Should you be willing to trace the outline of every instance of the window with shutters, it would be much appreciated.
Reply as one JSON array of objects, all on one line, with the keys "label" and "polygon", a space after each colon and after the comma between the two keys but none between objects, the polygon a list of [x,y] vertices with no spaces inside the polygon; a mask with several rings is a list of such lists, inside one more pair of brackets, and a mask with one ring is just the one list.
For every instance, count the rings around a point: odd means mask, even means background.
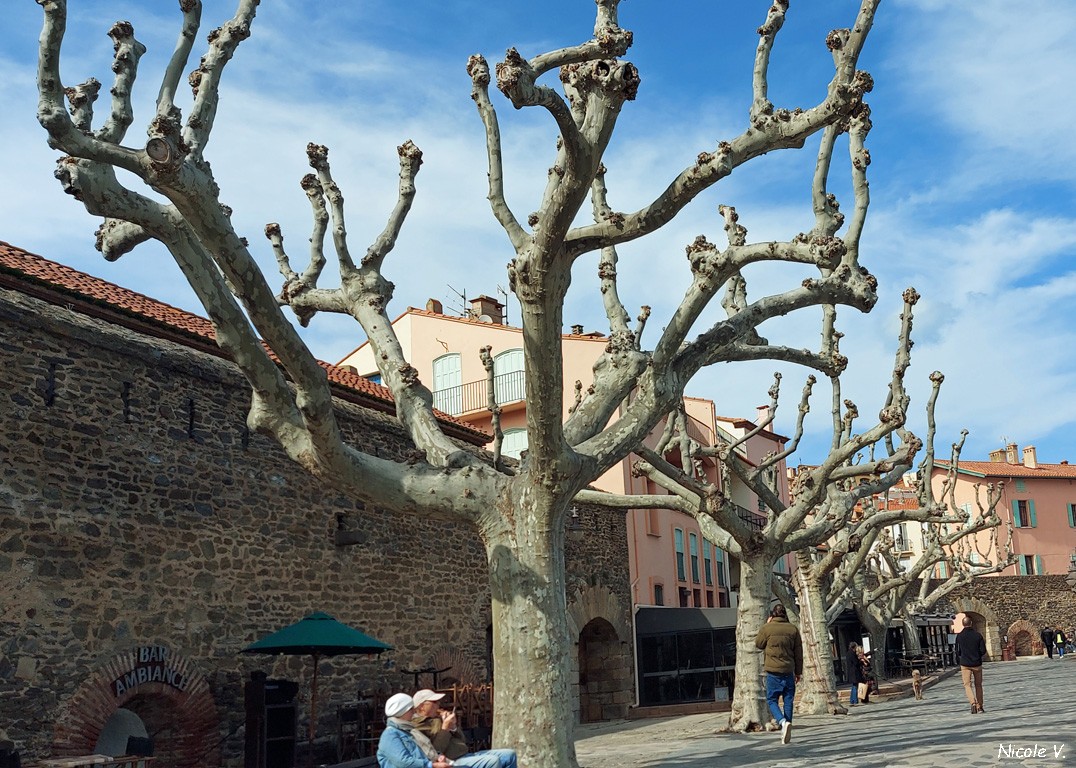
[{"label": "window with shutters", "polygon": [[1019,574],[1024,575],[1040,575],[1044,573],[1044,568],[1041,556],[1035,555],[1021,555],[1018,559]]},{"label": "window with shutters", "polygon": [[434,407],[448,414],[455,415],[462,413],[462,381],[460,355],[456,352],[437,357],[433,362],[433,403]]},{"label": "window with shutters", "polygon": [[1029,499],[1025,500],[1021,499],[1012,501],[1013,523],[1014,526],[1023,528],[1028,527],[1036,527],[1037,525],[1035,506],[1034,500]]},{"label": "window with shutters", "polygon": [[494,359],[494,386],[496,402],[500,405],[521,401],[525,399],[525,388],[524,355],[522,349],[511,349],[497,355]]},{"label": "window with shutters", "polygon": [[521,457],[522,452],[526,450],[528,445],[527,433],[526,429],[521,428],[504,430],[501,450],[502,455],[518,459]]}]

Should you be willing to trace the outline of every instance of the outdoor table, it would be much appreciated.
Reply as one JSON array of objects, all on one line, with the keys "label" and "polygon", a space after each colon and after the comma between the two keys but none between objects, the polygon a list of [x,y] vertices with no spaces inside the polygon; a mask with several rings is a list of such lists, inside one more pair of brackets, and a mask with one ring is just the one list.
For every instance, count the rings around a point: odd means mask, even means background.
[{"label": "outdoor table", "polygon": [[88,755],[41,760],[39,764],[40,768],[92,768],[93,766],[106,765],[112,768],[151,768],[154,758],[142,756],[120,756],[116,757],[103,755]]}]

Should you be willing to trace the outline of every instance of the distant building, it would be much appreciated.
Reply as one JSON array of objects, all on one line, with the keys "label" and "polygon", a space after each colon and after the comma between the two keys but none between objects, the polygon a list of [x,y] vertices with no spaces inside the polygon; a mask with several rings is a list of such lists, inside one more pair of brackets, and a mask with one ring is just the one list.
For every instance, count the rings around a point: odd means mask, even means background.
[{"label": "distant building", "polygon": [[[974,515],[978,514],[977,499],[985,502],[987,485],[1004,484],[997,512],[1003,521],[995,551],[990,554],[995,563],[1010,542],[1010,523],[1012,552],[1018,556],[1016,564],[997,575],[1064,575],[1070,570],[1076,545],[1076,467],[1065,461],[1058,463],[1042,463],[1037,460],[1035,447],[1028,445],[1020,451],[1016,443],[1010,443],[1003,448],[991,452],[989,461],[959,460],[954,491],[956,505]],[[935,491],[939,493],[949,466],[948,462],[937,462],[932,480]],[[977,541],[985,549],[989,540],[988,533],[982,533]]]}]

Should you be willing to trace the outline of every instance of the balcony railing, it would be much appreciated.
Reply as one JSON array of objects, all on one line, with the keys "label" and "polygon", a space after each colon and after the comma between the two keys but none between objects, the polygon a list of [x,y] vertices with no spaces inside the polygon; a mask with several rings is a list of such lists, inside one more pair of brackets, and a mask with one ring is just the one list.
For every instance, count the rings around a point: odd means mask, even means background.
[{"label": "balcony railing", "polygon": [[[488,396],[488,380],[484,379],[452,387],[433,391],[433,404],[435,408],[451,415],[459,415],[487,409],[489,405]],[[499,406],[522,401],[525,397],[525,371],[514,371],[494,376],[493,381],[496,401]]]},{"label": "balcony railing", "polygon": [[735,504],[731,504],[740,519],[756,530],[762,530],[765,526],[768,519],[764,516]]}]

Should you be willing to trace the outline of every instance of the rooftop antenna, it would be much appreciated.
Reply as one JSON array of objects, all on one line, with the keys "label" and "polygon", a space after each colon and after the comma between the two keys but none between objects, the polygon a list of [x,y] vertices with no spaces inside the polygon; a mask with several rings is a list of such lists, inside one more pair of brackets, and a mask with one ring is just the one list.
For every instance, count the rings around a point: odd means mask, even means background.
[{"label": "rooftop antenna", "polygon": [[466,293],[458,291],[449,284],[448,287],[462,302],[462,307],[457,310],[459,313],[460,317],[471,317],[472,314],[468,305]]},{"label": "rooftop antenna", "polygon": [[499,283],[496,287],[498,293],[504,297],[503,306],[504,304],[504,309],[502,321],[505,326],[510,326],[508,312],[508,293]]}]

